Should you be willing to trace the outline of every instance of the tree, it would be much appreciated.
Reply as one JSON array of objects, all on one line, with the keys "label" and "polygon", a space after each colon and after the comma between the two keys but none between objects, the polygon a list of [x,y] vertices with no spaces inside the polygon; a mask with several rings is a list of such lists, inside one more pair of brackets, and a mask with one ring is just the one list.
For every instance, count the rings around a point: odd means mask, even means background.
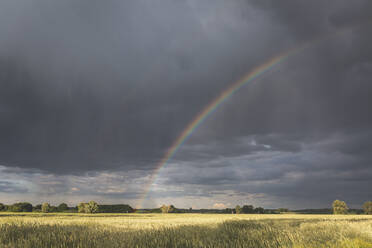
[{"label": "tree", "polygon": [[332,205],[333,209],[333,213],[336,214],[346,214],[348,210],[348,208],[345,202],[344,201],[336,200],[335,200]]},{"label": "tree", "polygon": [[42,208],[42,206],[43,205],[39,204],[33,207],[33,211],[40,212]]},{"label": "tree", "polygon": [[277,210],[281,213],[284,212],[288,212],[288,209],[286,208],[280,208]]},{"label": "tree", "polygon": [[21,203],[16,203],[10,206],[8,210],[12,212],[32,212],[32,208],[33,208],[32,204],[31,204],[27,202],[19,202]]},{"label": "tree", "polygon": [[62,203],[57,207],[58,211],[59,212],[63,212],[68,210],[69,209],[67,204],[66,203]]},{"label": "tree", "polygon": [[113,205],[99,205],[99,212],[102,213],[130,213],[134,212],[134,210],[130,205],[124,204],[115,204]]},{"label": "tree", "polygon": [[365,214],[372,214],[372,201],[368,201],[363,204],[363,209]]},{"label": "tree", "polygon": [[49,212],[58,212],[58,208],[55,206],[50,206],[50,208]]},{"label": "tree", "polygon": [[256,207],[258,208],[255,208],[254,212],[260,214],[264,214],[264,208],[260,207]]},{"label": "tree", "polygon": [[78,212],[81,213],[85,213],[86,207],[85,205],[88,203],[79,203],[77,206]]},{"label": "tree", "polygon": [[162,213],[172,213],[176,212],[176,208],[172,205],[167,205],[169,206],[165,205],[162,205],[160,208]]},{"label": "tree", "polygon": [[253,213],[254,213],[254,207],[251,205],[244,205],[242,208],[242,213],[248,214]]},{"label": "tree", "polygon": [[50,209],[51,211],[51,207],[49,203],[43,203],[41,208],[42,212],[46,213],[51,212]]},{"label": "tree", "polygon": [[242,209],[238,204],[235,208],[235,213],[237,214],[241,214],[242,213]]},{"label": "tree", "polygon": [[90,201],[89,203],[85,204],[85,213],[97,213],[99,209],[98,204],[94,201]]},{"label": "tree", "polygon": [[0,211],[5,211],[6,210],[6,206],[4,204],[0,203]]},{"label": "tree", "polygon": [[162,205],[160,208],[162,213],[168,213],[168,206],[166,205]]}]

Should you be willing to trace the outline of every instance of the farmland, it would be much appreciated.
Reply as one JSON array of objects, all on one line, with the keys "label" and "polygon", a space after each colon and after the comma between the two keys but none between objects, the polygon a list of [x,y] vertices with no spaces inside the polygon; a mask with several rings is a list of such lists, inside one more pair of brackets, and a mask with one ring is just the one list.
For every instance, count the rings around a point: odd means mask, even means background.
[{"label": "farmland", "polygon": [[236,214],[93,214],[57,213],[4,213],[0,213],[0,247],[8,248],[13,247],[112,247],[315,247],[372,247],[372,215],[317,215],[283,214],[272,215]]}]

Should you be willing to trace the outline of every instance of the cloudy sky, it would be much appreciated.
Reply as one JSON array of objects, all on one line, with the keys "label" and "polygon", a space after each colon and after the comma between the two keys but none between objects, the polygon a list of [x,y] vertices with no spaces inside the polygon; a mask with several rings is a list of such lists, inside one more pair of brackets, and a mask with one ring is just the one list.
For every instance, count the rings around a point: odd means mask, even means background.
[{"label": "cloudy sky", "polygon": [[[276,0],[135,0],[1,0],[0,8],[0,202],[29,201],[33,203],[48,201],[54,204],[64,201],[72,205],[82,201],[95,200],[101,203],[129,203],[136,207],[156,207],[163,203],[173,203],[176,207],[215,208],[232,207],[239,203],[267,207],[309,208],[328,207],[334,199],[344,200],[352,207],[360,207],[363,202],[372,199],[372,31],[372,2],[367,0],[312,1]],[[226,89],[253,69],[279,54],[313,40],[317,42],[290,57],[257,80],[249,83],[226,101],[200,125],[169,162],[153,176],[159,162],[171,145],[200,111]]]}]

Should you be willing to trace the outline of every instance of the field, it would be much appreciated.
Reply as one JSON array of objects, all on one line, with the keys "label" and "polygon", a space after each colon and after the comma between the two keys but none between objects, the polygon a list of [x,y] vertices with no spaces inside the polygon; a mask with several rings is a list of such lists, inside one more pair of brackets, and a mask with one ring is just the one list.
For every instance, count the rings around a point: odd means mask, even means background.
[{"label": "field", "polygon": [[239,247],[311,247],[318,248],[325,247],[350,248],[359,247],[372,248],[372,216],[364,215],[298,215],[292,214],[270,215],[194,214],[96,214],[92,215],[84,214],[48,214],[28,213],[22,214],[0,213],[0,247],[4,248],[17,247],[27,248],[36,247],[109,247]]}]

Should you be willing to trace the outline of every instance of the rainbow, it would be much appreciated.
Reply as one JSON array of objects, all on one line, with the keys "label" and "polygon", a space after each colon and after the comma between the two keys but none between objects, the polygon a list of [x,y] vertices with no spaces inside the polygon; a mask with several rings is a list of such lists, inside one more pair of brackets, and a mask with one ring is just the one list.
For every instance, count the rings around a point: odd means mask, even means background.
[{"label": "rainbow", "polygon": [[[162,159],[157,165],[150,178],[149,182],[145,188],[145,192],[140,205],[141,205],[148,195],[152,186],[155,182],[160,171],[174,156],[180,148],[188,139],[192,134],[211,114],[215,112],[218,107],[243,87],[257,79],[261,76],[270,71],[278,65],[292,56],[304,50],[310,46],[334,35],[335,32],[324,37],[305,43],[300,46],[293,48],[270,59],[266,62],[256,67],[250,72],[226,89],[217,97],[211,102],[201,111],[196,116],[187,126],[167,151]],[[337,34],[341,32],[336,32]]]}]

